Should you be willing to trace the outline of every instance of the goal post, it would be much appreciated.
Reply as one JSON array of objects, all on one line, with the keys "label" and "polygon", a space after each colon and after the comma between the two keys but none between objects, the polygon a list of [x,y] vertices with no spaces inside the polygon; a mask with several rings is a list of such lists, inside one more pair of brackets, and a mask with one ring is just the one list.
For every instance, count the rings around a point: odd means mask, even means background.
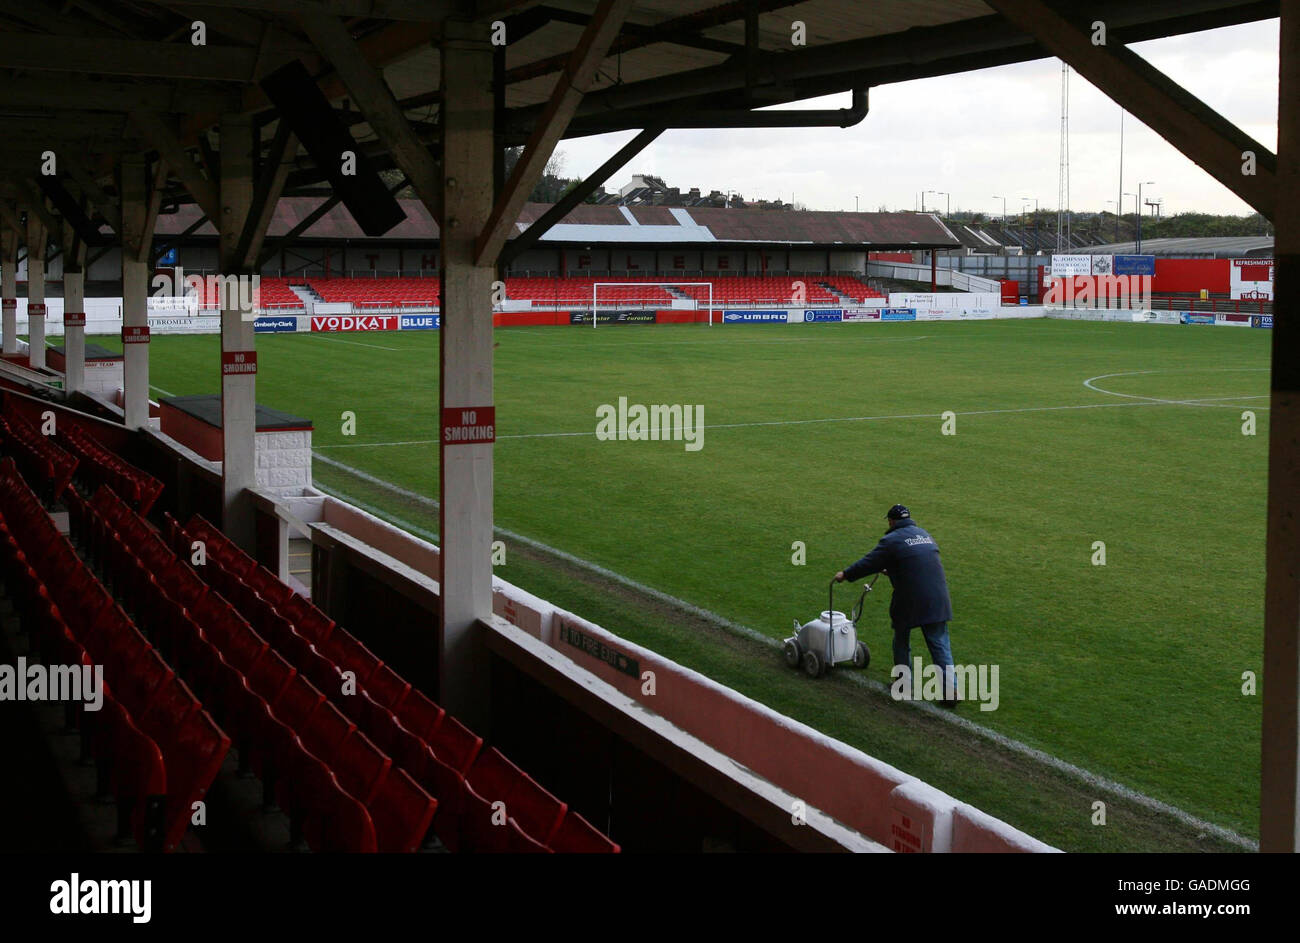
[{"label": "goal post", "polygon": [[[713,287],[713,282],[689,282],[679,281],[647,282],[643,281],[631,282],[594,282],[592,286],[592,298],[591,315],[594,329],[598,323],[598,297],[599,289],[603,287],[659,287],[663,288],[676,287],[703,287],[708,289],[707,309],[708,313],[708,325],[712,327],[714,310]],[[699,310],[699,299],[692,298],[694,305],[692,310]],[[611,308],[617,308],[617,304],[609,304]]]}]

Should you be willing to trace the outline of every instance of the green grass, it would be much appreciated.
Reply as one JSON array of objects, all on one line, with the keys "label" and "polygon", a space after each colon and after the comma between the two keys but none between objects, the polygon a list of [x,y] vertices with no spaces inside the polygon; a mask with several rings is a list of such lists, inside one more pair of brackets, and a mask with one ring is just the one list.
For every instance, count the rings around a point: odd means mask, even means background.
[{"label": "green grass", "polygon": [[[497,330],[496,523],[779,638],[824,607],[826,580],[875,544],[888,505],[905,502],[942,547],[955,610],[951,634],[957,662],[1000,665],[1000,709],[966,717],[1243,834],[1256,835],[1260,699],[1241,695],[1242,673],[1261,669],[1269,333],[1196,327],[1030,321],[910,324]],[[434,498],[437,490],[437,334],[259,335],[258,401],[314,419],[316,448],[331,458]],[[736,653],[659,628],[621,626],[615,611],[606,624],[851,742],[862,740],[809,682],[761,681]],[[602,442],[595,439],[596,407],[624,396],[632,403],[704,404],[704,449],[691,453],[679,442]],[[151,380],[170,394],[213,392],[219,387],[217,338],[155,337]],[[877,654],[870,676],[887,677],[886,593],[869,600],[867,633]],[[882,757],[912,771],[943,768],[920,744],[893,744]],[[1097,385],[1118,393],[1169,400],[1213,399],[1213,405],[1162,404],[1093,391],[1083,381],[1112,373]],[[507,565],[498,575],[557,596],[565,590]],[[370,502],[430,531],[438,527],[373,491]],[[317,462],[316,479],[340,488],[356,481]],[[1257,412],[1258,434],[1243,436],[1241,411]],[[341,435],[341,412],[356,412],[357,436]],[[941,412],[956,412],[956,435],[941,435]],[[807,566],[791,565],[792,542],[805,542]],[[1092,565],[1094,541],[1105,541],[1106,566]]]}]

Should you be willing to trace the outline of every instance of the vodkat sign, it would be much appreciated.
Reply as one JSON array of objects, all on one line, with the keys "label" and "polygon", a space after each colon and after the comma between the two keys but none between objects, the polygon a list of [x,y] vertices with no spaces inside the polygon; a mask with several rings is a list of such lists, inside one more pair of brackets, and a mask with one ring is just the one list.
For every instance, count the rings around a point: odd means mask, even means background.
[{"label": "vodkat sign", "polygon": [[315,332],[385,331],[398,330],[399,316],[332,315],[334,316],[312,316],[311,321],[311,330]]},{"label": "vodkat sign", "polygon": [[448,445],[493,443],[495,439],[495,406],[483,407],[458,407],[444,408],[442,423],[442,443]]}]

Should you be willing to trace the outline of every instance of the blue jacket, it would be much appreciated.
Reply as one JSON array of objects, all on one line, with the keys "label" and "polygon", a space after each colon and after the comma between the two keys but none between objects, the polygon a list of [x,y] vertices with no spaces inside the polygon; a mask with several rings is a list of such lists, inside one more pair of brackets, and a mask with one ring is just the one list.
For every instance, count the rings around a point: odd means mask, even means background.
[{"label": "blue jacket", "polygon": [[952,609],[939,549],[932,537],[911,519],[904,519],[895,523],[872,551],[844,570],[846,580],[852,581],[880,572],[887,574],[893,586],[890,614],[893,627],[904,629],[952,620]]}]

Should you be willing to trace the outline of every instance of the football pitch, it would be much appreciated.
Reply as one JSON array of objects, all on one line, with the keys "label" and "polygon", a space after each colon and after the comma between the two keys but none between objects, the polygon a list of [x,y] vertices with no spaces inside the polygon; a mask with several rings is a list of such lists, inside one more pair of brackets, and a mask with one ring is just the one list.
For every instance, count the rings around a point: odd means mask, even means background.
[{"label": "football pitch", "polygon": [[[1260,698],[1242,689],[1261,670],[1270,331],[1201,327],[1032,320],[984,322],[497,329],[495,369],[497,420],[495,515],[497,526],[777,641],[825,608],[828,579],[875,545],[888,506],[904,502],[941,547],[955,613],[950,629],[956,662],[999,666],[998,709],[959,708],[966,720],[1244,837],[1257,836]],[[1067,850],[1137,850],[1189,846],[1116,816],[1102,827],[1092,802],[1113,799],[1106,791],[1053,792],[984,757],[974,734],[932,734],[939,721],[905,729],[883,718],[918,712],[899,704],[861,708],[864,689],[848,669],[816,681],[786,668],[776,648],[675,617],[671,606],[641,607],[631,597],[544,561],[536,548],[505,538],[507,558],[496,574],[875,755]],[[438,333],[259,334],[258,402],[313,419],[317,484],[427,537],[436,538],[437,510],[412,495],[438,497]],[[218,337],[155,336],[150,360],[154,397],[218,391]],[[598,410],[619,405],[702,407],[703,431],[697,442],[609,440],[597,435]],[[867,679],[889,680],[888,591],[869,597],[859,629],[873,651]],[[343,435],[346,412],[355,413],[355,435]],[[851,605],[850,589],[840,587],[837,608]],[[928,656],[917,632],[912,653]]]}]

